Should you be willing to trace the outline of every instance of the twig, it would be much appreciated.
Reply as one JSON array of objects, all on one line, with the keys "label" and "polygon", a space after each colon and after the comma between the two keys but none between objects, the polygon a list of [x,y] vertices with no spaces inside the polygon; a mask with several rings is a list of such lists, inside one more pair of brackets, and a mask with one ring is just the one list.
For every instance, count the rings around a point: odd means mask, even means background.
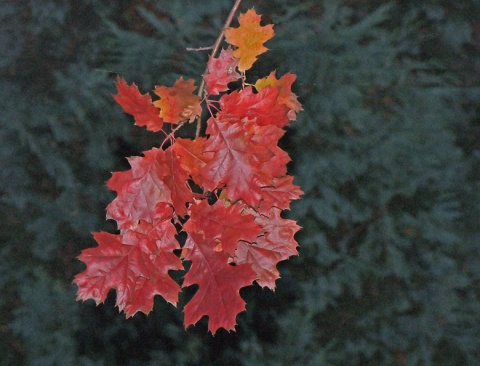
[{"label": "twig", "polygon": [[188,47],[185,49],[188,51],[200,51],[209,50],[214,48],[214,46],[209,46],[205,47],[200,47],[196,48]]},{"label": "twig", "polygon": [[[229,27],[232,21],[234,16],[238,9],[241,2],[241,0],[236,0],[229,14],[220,34],[217,39],[213,47],[213,50],[210,56],[212,59],[216,55],[220,47],[221,42],[222,42],[225,35],[225,29]],[[201,116],[198,116],[197,119],[196,133],[195,137],[197,138],[200,136],[201,126]],[[197,96],[198,95],[201,99],[202,98],[205,85],[205,81],[202,77],[202,79]],[[205,70],[204,74],[208,73],[208,66]]]}]

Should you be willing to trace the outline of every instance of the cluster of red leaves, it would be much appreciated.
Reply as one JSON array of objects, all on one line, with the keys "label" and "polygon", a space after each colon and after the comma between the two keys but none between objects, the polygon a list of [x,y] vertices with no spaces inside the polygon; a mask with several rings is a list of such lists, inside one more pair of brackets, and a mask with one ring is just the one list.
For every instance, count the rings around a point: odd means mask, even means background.
[{"label": "cluster of red leaves", "polygon": [[[238,48],[223,49],[218,58],[210,58],[204,79],[206,84],[205,104],[210,114],[205,136],[194,139],[175,138],[174,132],[170,133],[159,148],[152,149],[129,159],[131,170],[114,173],[106,185],[118,195],[107,207],[107,218],[117,221],[120,234],[94,233],[97,247],[84,250],[79,257],[88,267],[74,278],[78,288],[78,300],[94,299],[97,304],[103,302],[112,287],[117,293],[116,305],[129,317],[140,311],[148,313],[152,310],[154,296],[158,294],[176,306],[181,288],[169,275],[169,270],[183,270],[183,261],[190,261],[191,265],[183,280],[182,287],[197,285],[199,289],[184,308],[186,326],[194,324],[205,315],[209,317],[209,330],[214,334],[218,328],[234,329],[237,314],[245,309],[245,303],[238,293],[240,289],[255,282],[273,290],[279,275],[276,263],[298,253],[294,234],[300,229],[295,221],[281,218],[282,210],[289,209],[291,201],[299,198],[302,193],[287,173],[288,154],[277,146],[290,120],[294,120],[301,106],[291,88],[296,75],[286,74],[277,80],[274,72],[252,86],[245,86],[244,71],[250,68],[257,55],[265,51],[262,43],[273,36],[272,26],[260,27],[260,16],[252,9],[240,16],[240,27],[226,29],[227,41]],[[135,84],[129,85],[119,77],[116,84],[118,92],[114,97],[125,112],[133,116],[136,124],[154,132],[162,130],[163,123],[178,124],[184,121],[192,121],[202,113],[201,98],[193,94],[195,81],[179,78],[172,87],[157,86],[153,92],[161,98],[153,102],[149,94],[141,94]],[[228,83],[242,79],[242,89],[229,92]],[[182,247],[178,239],[180,231],[186,233],[186,240]],[[252,48],[248,49],[248,39],[253,39]]]}]

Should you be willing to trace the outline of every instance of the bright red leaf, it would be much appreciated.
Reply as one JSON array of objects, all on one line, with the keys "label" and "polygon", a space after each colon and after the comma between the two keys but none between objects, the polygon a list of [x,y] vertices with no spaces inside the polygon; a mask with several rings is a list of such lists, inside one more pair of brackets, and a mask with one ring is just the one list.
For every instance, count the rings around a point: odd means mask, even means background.
[{"label": "bright red leaf", "polygon": [[188,184],[189,172],[182,167],[181,158],[175,151],[175,146],[177,142],[175,142],[174,145],[167,148],[162,155],[163,161],[167,168],[163,181],[170,191],[171,195],[172,203],[176,213],[181,216],[185,216],[187,213],[187,209],[186,204],[194,201],[193,200],[194,196]]},{"label": "bright red leaf", "polygon": [[181,248],[175,238],[176,230],[171,221],[164,221],[154,227],[148,223],[142,222],[132,230],[127,231],[122,235],[115,235],[103,232],[95,233],[94,238],[100,246],[84,250],[79,257],[87,266],[86,270],[75,277],[74,282],[78,285],[77,300],[86,300],[92,297],[98,305],[104,301],[110,289],[116,289],[117,295],[116,303],[120,311],[124,310],[127,317],[133,316],[136,312],[141,311],[147,314],[152,310],[154,297],[157,293],[170,303],[176,305],[180,288],[178,284],[168,275],[168,270],[178,270],[183,269],[182,262],[172,251]]},{"label": "bright red leaf", "polygon": [[262,171],[270,176],[274,177],[278,177],[285,176],[287,172],[287,168],[286,164],[291,161],[291,160],[288,154],[278,146],[275,146],[270,149],[274,155],[271,159],[262,165]]},{"label": "bright red leaf", "polygon": [[236,251],[235,264],[250,264],[257,274],[257,278],[256,282],[263,287],[267,287],[273,290],[275,289],[275,281],[280,277],[276,265],[281,261],[288,259],[290,256],[299,254],[296,249],[298,245],[294,238],[295,234],[300,228],[295,221],[281,218],[280,214],[281,210],[274,207],[266,215],[257,215],[257,222],[261,224],[264,235],[258,238],[255,243],[240,242]]},{"label": "bright red leaf", "polygon": [[259,205],[258,211],[262,213],[267,212],[270,208],[275,207],[281,209],[290,209],[290,201],[299,199],[303,193],[299,186],[293,184],[293,176],[282,176],[284,177],[274,178],[271,186],[262,187],[263,194],[263,198]]},{"label": "bright red leaf", "polygon": [[279,102],[283,104],[288,107],[290,111],[288,116],[290,120],[296,120],[296,112],[303,110],[301,105],[297,98],[297,95],[292,92],[291,89],[293,83],[296,79],[296,75],[289,73],[283,75],[280,79],[276,79],[276,72],[272,71],[268,77],[257,80],[255,87],[259,92],[269,86],[276,88],[279,92],[278,97]]},{"label": "bright red leaf", "polygon": [[223,252],[215,252],[214,248],[205,239],[200,233],[190,233],[183,250],[183,258],[192,262],[191,267],[184,278],[183,287],[198,285],[198,290],[184,308],[185,317],[184,322],[186,327],[195,323],[205,315],[209,317],[208,326],[209,331],[213,334],[221,327],[231,331],[235,329],[237,314],[245,310],[245,301],[240,297],[239,290],[243,287],[250,285],[256,278],[255,272],[249,264],[232,266],[228,263],[229,255]]},{"label": "bright red leaf", "polygon": [[208,164],[202,169],[203,185],[207,190],[213,190],[225,184],[228,200],[235,201],[239,199],[250,205],[255,206],[261,200],[261,186],[269,184],[271,179],[259,169],[262,163],[274,157],[269,148],[260,142],[252,143],[252,135],[245,130],[245,125],[241,123],[231,123],[218,120],[212,117],[208,122],[207,132],[210,136],[204,147],[204,153],[210,158]]},{"label": "bright red leaf", "polygon": [[279,90],[272,87],[264,88],[260,93],[254,93],[252,87],[249,86],[241,91],[233,91],[232,93],[223,95],[220,101],[220,111],[217,117],[225,121],[230,120],[244,119],[253,120],[260,126],[273,125],[281,128],[285,126],[289,123],[288,112],[288,108],[278,100]]},{"label": "bright red leaf", "polygon": [[218,58],[210,58],[207,65],[208,71],[204,76],[207,93],[216,95],[220,93],[228,90],[227,84],[241,78],[241,75],[237,71],[238,60],[233,56],[231,47],[229,47],[225,50],[222,50]]},{"label": "bright red leaf", "polygon": [[173,205],[170,190],[163,179],[168,174],[168,166],[165,164],[163,156],[165,154],[163,150],[155,148],[144,152],[144,157],[132,157],[128,159],[132,169],[122,172],[115,172],[107,183],[108,188],[117,192],[117,197],[107,206],[107,218],[115,219],[120,229],[127,229],[142,220],[152,223],[166,215],[162,210],[168,207],[164,205],[158,206],[159,203],[165,203]]},{"label": "bright red leaf", "polygon": [[118,77],[116,83],[118,94],[114,95],[114,99],[122,108],[124,112],[130,114],[135,118],[135,125],[144,126],[151,131],[156,132],[162,129],[163,125],[163,121],[160,117],[160,113],[159,109],[153,106],[150,95],[146,94],[141,94],[137,86],[133,83],[129,86],[123,78]]},{"label": "bright red leaf", "polygon": [[231,205],[227,208],[223,201],[218,199],[214,205],[210,205],[204,200],[191,207],[190,220],[184,225],[184,229],[188,232],[203,232],[206,242],[210,244],[216,251],[224,251],[229,254],[233,255],[240,240],[252,242],[256,240],[258,235],[262,233],[260,225],[254,221],[254,215],[242,213],[242,205]]}]

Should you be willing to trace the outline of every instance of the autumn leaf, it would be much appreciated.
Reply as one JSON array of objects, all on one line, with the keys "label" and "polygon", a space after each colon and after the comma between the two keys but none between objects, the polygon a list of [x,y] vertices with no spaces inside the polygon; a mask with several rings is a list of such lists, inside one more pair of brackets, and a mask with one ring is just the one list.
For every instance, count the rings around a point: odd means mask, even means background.
[{"label": "autumn leaf", "polygon": [[203,154],[203,149],[207,138],[199,137],[194,140],[188,139],[177,138],[172,146],[173,149],[179,160],[180,167],[189,173],[189,174],[195,182],[203,182],[201,172],[209,160],[207,155]]},{"label": "autumn leaf", "polygon": [[273,207],[264,215],[257,214],[257,221],[261,226],[265,236],[260,236],[254,243],[242,242],[239,243],[235,254],[235,263],[240,264],[250,264],[257,274],[257,278],[256,282],[263,287],[267,287],[273,290],[275,289],[275,281],[280,277],[276,265],[281,261],[288,259],[290,256],[298,254],[297,248],[298,244],[294,238],[295,234],[300,228],[294,220],[283,219],[280,215],[281,209]]},{"label": "autumn leaf", "polygon": [[[262,172],[260,168],[262,163],[270,159],[274,156],[265,144],[260,140],[253,143],[252,139],[255,134],[250,131],[246,131],[246,125],[240,122],[234,123],[222,121],[212,117],[208,122],[207,132],[210,136],[204,146],[204,153],[209,157],[209,161],[202,170],[203,186],[208,190],[213,190],[225,184],[228,199],[232,201],[241,200],[250,205],[255,206],[261,199],[261,186],[270,184],[271,178]],[[260,130],[261,126],[255,126],[256,131]]]},{"label": "autumn leaf", "polygon": [[255,88],[260,92],[269,86],[276,88],[279,92],[278,97],[279,102],[283,104],[288,107],[290,111],[289,116],[289,120],[296,120],[296,112],[302,111],[303,109],[298,99],[297,95],[292,92],[291,89],[293,83],[296,79],[296,75],[289,73],[283,75],[280,79],[276,79],[276,72],[272,70],[268,77],[257,80],[255,84]]},{"label": "autumn leaf", "polygon": [[[287,175],[287,163],[291,160],[288,154],[278,146],[278,142],[285,132],[284,130],[272,125],[264,126],[255,133],[252,137],[252,141],[255,143],[260,143],[268,147],[268,149],[272,155],[272,158],[262,163],[260,169],[263,173],[274,179],[280,177]],[[246,127],[251,124],[255,126],[255,123],[247,122]],[[270,186],[271,180],[265,186]]]},{"label": "autumn leaf", "polygon": [[84,250],[79,257],[87,266],[86,270],[76,276],[74,280],[78,287],[77,300],[93,299],[98,304],[104,302],[110,289],[115,289],[117,293],[116,303],[120,311],[124,310],[127,317],[133,316],[138,310],[147,314],[152,310],[154,297],[157,293],[173,305],[177,303],[180,286],[168,275],[168,271],[183,269],[182,261],[172,252],[180,247],[175,237],[176,230],[172,223],[168,220],[154,226],[143,221],[133,230],[128,230],[122,236],[103,232],[95,233],[94,237],[99,245],[97,247]]},{"label": "autumn leaf", "polygon": [[203,112],[200,103],[201,98],[193,93],[196,88],[193,79],[184,80],[181,76],[174,84],[173,87],[157,86],[153,92],[161,98],[153,103],[154,106],[160,109],[160,117],[162,117],[164,121],[174,124],[187,120],[191,122],[199,115]]},{"label": "autumn leaf", "polygon": [[275,207],[281,209],[290,209],[290,201],[299,199],[303,193],[299,186],[293,184],[293,176],[284,176],[283,177],[273,178],[272,185],[270,186],[262,187],[263,194],[262,195],[262,200],[259,205],[258,211],[262,213],[267,212],[270,208]]},{"label": "autumn leaf", "polygon": [[231,205],[227,208],[222,200],[217,200],[214,205],[209,205],[207,201],[206,200],[191,206],[190,220],[184,225],[184,229],[188,232],[203,232],[206,242],[210,244],[216,251],[224,251],[232,256],[240,240],[251,242],[255,241],[262,232],[260,225],[254,221],[254,216],[250,214],[242,214],[242,205]]},{"label": "autumn leaf", "polygon": [[262,164],[261,169],[264,173],[272,177],[281,177],[287,175],[287,168],[286,164],[290,162],[291,160],[287,152],[283,151],[278,145],[276,146],[270,147],[271,152],[273,156],[270,160]]},{"label": "autumn leaf", "polygon": [[208,326],[209,331],[214,335],[220,327],[230,331],[235,329],[237,314],[245,310],[245,302],[240,296],[239,291],[242,287],[249,286],[256,279],[256,275],[250,264],[241,264],[234,266],[228,264],[229,255],[224,252],[216,252],[212,246],[205,239],[202,234],[193,232],[189,235],[182,251],[184,259],[193,262],[184,279],[183,287],[198,285],[198,290],[190,301],[184,306],[184,323],[186,327],[194,324],[205,315],[209,317]]},{"label": "autumn leaf", "polygon": [[[168,167],[165,163],[163,157],[164,151],[161,149],[154,148],[145,152],[143,157],[138,156],[129,158],[131,169],[123,172],[114,172],[112,176],[107,183],[108,188],[117,192],[117,196],[107,207],[107,218],[115,219],[120,229],[127,229],[142,220],[152,223],[165,216],[164,209],[169,206],[164,205],[158,206],[159,203],[165,203],[173,205],[170,190],[163,179],[168,172]],[[163,211],[158,211],[160,206]]]},{"label": "autumn leaf", "polygon": [[238,60],[233,56],[231,47],[229,47],[225,50],[222,50],[218,58],[210,58],[207,64],[208,73],[204,75],[207,93],[216,95],[227,90],[228,90],[227,84],[241,78],[241,75],[237,71]]},{"label": "autumn leaf", "polygon": [[267,88],[258,93],[254,93],[252,87],[249,86],[240,91],[233,91],[232,93],[223,95],[220,100],[220,111],[217,118],[224,120],[240,120],[245,119],[254,120],[259,126],[273,125],[280,127],[286,126],[289,122],[288,113],[288,109],[285,105],[281,104],[278,100],[279,91],[275,88]]},{"label": "autumn leaf", "polygon": [[134,117],[136,126],[144,126],[149,130],[155,132],[160,131],[163,126],[163,121],[159,114],[160,113],[159,109],[154,107],[151,98],[148,94],[141,94],[137,86],[133,83],[129,86],[123,78],[118,77],[116,83],[118,93],[113,96],[115,100],[122,108],[124,112],[130,114]]},{"label": "autumn leaf", "polygon": [[264,26],[260,26],[261,15],[258,15],[253,8],[244,13],[239,15],[239,27],[237,28],[230,27],[225,30],[225,38],[228,43],[238,47],[233,52],[233,56],[239,59],[238,69],[242,72],[244,72],[252,67],[253,63],[257,60],[257,56],[267,51],[268,50],[263,44],[274,36],[273,25],[271,24]]},{"label": "autumn leaf", "polygon": [[172,203],[176,214],[184,217],[187,213],[187,209],[186,204],[194,201],[194,195],[188,184],[189,172],[182,167],[181,160],[181,155],[177,154],[174,147],[176,142],[167,148],[161,156],[163,162],[167,168],[164,176],[163,181],[170,191]]}]

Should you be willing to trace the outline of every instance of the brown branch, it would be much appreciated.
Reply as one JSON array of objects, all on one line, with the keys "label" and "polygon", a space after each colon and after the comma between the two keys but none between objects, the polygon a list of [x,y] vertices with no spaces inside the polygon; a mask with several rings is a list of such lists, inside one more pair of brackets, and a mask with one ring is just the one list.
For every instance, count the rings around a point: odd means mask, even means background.
[{"label": "brown branch", "polygon": [[[229,14],[220,34],[217,39],[213,47],[213,50],[210,56],[211,59],[216,55],[219,49],[225,35],[225,29],[229,27],[232,21],[234,16],[238,9],[241,2],[241,0],[236,0]],[[197,121],[196,133],[195,137],[197,138],[200,136],[201,126],[201,116],[197,116]],[[202,76],[202,80],[199,88],[198,95],[202,99],[205,86],[205,81]],[[208,66],[205,70],[204,74],[208,73]]]}]

